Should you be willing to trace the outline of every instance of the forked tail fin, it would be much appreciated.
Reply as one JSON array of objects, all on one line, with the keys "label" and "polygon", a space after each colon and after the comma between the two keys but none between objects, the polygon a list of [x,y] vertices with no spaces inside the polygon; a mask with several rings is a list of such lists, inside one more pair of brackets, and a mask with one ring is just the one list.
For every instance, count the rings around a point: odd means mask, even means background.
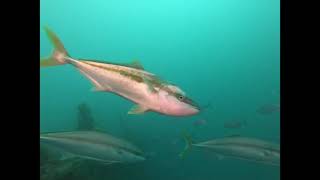
[{"label": "forked tail fin", "polygon": [[44,27],[44,29],[49,39],[53,45],[54,47],[54,49],[52,53],[49,57],[40,59],[40,67],[46,67],[59,65],[66,64],[66,57],[70,57],[69,56],[62,43],[59,39],[56,34],[47,27]]},{"label": "forked tail fin", "polygon": [[187,152],[189,152],[191,150],[193,142],[191,136],[191,135],[186,132],[183,132],[182,135],[184,140],[186,144],[184,149],[179,155],[180,158],[184,159]]}]

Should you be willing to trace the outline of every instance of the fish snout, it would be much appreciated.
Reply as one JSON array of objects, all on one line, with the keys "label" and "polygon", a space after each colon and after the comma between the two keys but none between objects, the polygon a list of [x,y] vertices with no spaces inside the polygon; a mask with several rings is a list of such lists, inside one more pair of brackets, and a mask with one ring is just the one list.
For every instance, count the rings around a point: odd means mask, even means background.
[{"label": "fish snout", "polygon": [[200,112],[200,108],[196,106],[192,106],[190,111],[190,115],[192,115],[196,114]]},{"label": "fish snout", "polygon": [[201,108],[200,109],[200,105],[199,105],[194,101],[187,97],[185,97],[183,101],[183,105],[181,109],[182,115],[193,115],[199,113]]},{"label": "fish snout", "polygon": [[147,158],[143,156],[142,155],[139,159],[139,161],[145,161]]},{"label": "fish snout", "polygon": [[174,115],[179,116],[189,116],[194,115],[198,113],[199,113],[200,110],[195,107],[191,106],[186,106],[188,107],[181,108],[180,110],[176,111]]},{"label": "fish snout", "polygon": [[149,158],[142,155],[140,156],[135,156],[134,160],[135,158],[134,162],[144,161],[148,159]]},{"label": "fish snout", "polygon": [[179,96],[178,98],[175,96],[166,95],[161,98],[160,97],[161,101],[159,103],[161,108],[161,112],[168,115],[177,116],[186,116],[193,115],[199,113],[200,110],[200,106],[199,105],[189,98],[184,96]]}]

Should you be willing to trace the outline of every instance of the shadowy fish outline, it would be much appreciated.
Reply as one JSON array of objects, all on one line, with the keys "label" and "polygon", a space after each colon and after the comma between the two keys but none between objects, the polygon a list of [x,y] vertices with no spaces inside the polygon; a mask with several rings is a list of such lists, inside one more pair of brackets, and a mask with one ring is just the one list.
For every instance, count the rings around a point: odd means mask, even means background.
[{"label": "shadowy fish outline", "polygon": [[114,137],[108,134],[96,131],[69,131],[67,132],[62,132],[44,133],[40,134],[40,142],[60,150],[64,156],[60,159],[78,158],[82,158],[90,160],[101,162],[105,164],[124,163],[136,162],[145,160],[144,153],[139,148],[127,141],[119,138]]},{"label": "shadowy fish outline", "polygon": [[178,155],[182,158],[185,158],[186,153],[190,151],[192,147],[196,148],[209,150],[217,155],[219,159],[220,159],[226,156],[227,157],[255,162],[258,163],[279,166],[280,164],[280,145],[278,144],[272,143],[262,140],[254,138],[247,137],[243,137],[238,135],[234,135],[222,138],[215,139],[199,143],[195,143],[192,139],[190,135],[184,133],[183,137],[186,143],[185,149]]}]

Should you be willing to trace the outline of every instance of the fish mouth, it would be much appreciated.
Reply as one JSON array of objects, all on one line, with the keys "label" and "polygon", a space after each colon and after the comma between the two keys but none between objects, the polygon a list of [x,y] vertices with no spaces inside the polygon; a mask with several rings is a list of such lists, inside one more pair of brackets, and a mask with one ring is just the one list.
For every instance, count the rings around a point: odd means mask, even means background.
[{"label": "fish mouth", "polygon": [[135,156],[138,157],[139,161],[145,161],[147,159],[144,153],[136,153]]},{"label": "fish mouth", "polygon": [[138,160],[143,161],[147,160],[147,158],[143,156],[139,156],[140,159]]},{"label": "fish mouth", "polygon": [[182,101],[185,103],[189,105],[193,108],[199,111],[200,111],[200,107],[196,102],[191,99],[187,97],[184,97],[186,98]]},{"label": "fish mouth", "polygon": [[136,156],[145,158],[145,153],[143,151],[139,150],[135,150],[130,152]]}]

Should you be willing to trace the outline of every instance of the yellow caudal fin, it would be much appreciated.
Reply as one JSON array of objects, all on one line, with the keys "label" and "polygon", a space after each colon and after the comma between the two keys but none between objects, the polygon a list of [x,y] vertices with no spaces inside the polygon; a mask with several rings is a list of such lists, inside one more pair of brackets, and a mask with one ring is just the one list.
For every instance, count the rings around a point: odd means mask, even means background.
[{"label": "yellow caudal fin", "polygon": [[190,151],[193,143],[192,140],[191,135],[187,134],[189,133],[184,132],[182,135],[184,140],[185,140],[186,145],[184,149],[179,155],[180,158],[184,159],[186,154],[186,153]]},{"label": "yellow caudal fin", "polygon": [[54,49],[50,57],[44,58],[40,58],[40,67],[46,67],[59,65],[66,64],[66,57],[70,57],[69,56],[62,43],[59,39],[56,34],[47,27],[44,27],[44,29],[49,39],[53,45],[54,47]]}]

